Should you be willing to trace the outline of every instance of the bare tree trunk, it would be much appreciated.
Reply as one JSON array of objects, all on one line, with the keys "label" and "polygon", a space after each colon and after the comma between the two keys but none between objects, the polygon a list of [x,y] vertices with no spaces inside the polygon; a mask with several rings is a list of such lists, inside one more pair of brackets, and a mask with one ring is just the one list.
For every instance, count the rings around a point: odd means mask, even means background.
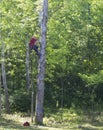
[{"label": "bare tree trunk", "polygon": [[32,89],[31,102],[31,122],[33,122],[34,114],[34,88],[32,84]]},{"label": "bare tree trunk", "polygon": [[5,97],[5,104],[6,112],[9,113],[10,112],[9,105],[9,97],[7,83],[6,78],[5,65],[5,61],[4,48],[4,43],[2,41],[2,64],[1,62],[2,74],[3,84]]},{"label": "bare tree trunk", "polygon": [[45,56],[46,40],[46,36],[47,26],[46,28],[47,21],[48,5],[48,0],[44,0],[43,3],[42,13],[41,20],[41,45],[40,56],[38,66],[38,76],[37,83],[36,98],[36,106],[35,110],[36,108],[35,112],[36,110],[35,117],[35,122],[38,124],[43,124],[43,116],[44,108],[43,110],[44,95],[44,85],[45,69],[45,65],[46,63]]},{"label": "bare tree trunk", "polygon": [[28,39],[27,37],[26,46],[26,85],[28,92],[30,88],[30,73],[29,60],[30,59],[29,56],[29,48]]}]

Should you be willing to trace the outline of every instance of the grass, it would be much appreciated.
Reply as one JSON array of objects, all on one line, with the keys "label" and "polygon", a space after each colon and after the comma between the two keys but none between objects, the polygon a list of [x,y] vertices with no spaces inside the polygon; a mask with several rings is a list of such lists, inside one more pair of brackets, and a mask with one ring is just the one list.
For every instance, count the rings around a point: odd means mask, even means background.
[{"label": "grass", "polygon": [[33,122],[32,124],[31,122],[29,127],[24,127],[23,124],[26,121],[30,122],[31,121],[30,117],[21,117],[21,114],[18,113],[14,114],[2,114],[2,117],[0,117],[0,130],[103,130],[103,115],[102,111],[101,114],[95,113],[89,113],[85,114],[79,110],[80,111],[76,112],[72,110],[67,110],[67,109],[52,111],[52,113],[49,109],[45,111],[47,112],[46,113],[44,119],[44,126],[36,126]]},{"label": "grass", "polygon": [[[29,121],[30,123],[30,118],[29,117],[25,118],[26,117],[23,118],[22,116],[21,118],[19,114],[12,114],[14,115],[10,114],[9,115],[7,114],[3,114],[1,118],[0,116],[0,130],[43,130],[35,127],[37,126],[34,126],[34,128],[32,123],[32,126],[24,127],[23,124],[25,121]],[[45,130],[47,130],[46,128]]]}]

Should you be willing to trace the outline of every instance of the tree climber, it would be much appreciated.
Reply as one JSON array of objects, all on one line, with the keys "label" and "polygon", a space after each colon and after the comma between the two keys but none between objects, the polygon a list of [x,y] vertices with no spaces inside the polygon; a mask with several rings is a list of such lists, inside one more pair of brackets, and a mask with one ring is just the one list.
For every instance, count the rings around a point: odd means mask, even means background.
[{"label": "tree climber", "polygon": [[30,40],[29,45],[30,50],[35,50],[36,53],[39,57],[40,55],[40,54],[38,50],[38,46],[35,44],[39,41],[33,36]]}]

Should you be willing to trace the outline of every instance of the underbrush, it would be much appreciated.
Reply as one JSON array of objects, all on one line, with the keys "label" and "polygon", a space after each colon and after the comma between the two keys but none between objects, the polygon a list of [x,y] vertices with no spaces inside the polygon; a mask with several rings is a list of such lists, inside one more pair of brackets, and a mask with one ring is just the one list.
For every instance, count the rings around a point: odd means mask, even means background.
[{"label": "underbrush", "polygon": [[[72,109],[51,109],[45,109],[45,113],[44,118],[43,120],[44,124],[43,128],[35,125],[35,123],[31,123],[31,119],[29,115],[25,113],[6,114],[2,114],[2,117],[0,117],[0,130],[21,130],[25,129],[30,130],[50,130],[51,128],[55,130],[60,130],[58,129],[66,130],[64,129],[69,130],[69,129],[76,130],[80,129],[85,130],[103,130],[103,113],[101,112],[90,112],[90,111],[86,113],[80,110],[76,110],[76,111]],[[30,122],[30,127],[24,127],[23,124],[26,121]]]},{"label": "underbrush", "polygon": [[67,128],[68,130],[71,129],[75,129],[73,130],[79,129],[90,130],[94,129],[98,130],[96,129],[100,130],[99,129],[103,130],[103,114],[102,112],[98,112],[98,111],[93,112],[89,110],[85,112],[81,110],[77,109],[79,110],[71,109],[61,109],[57,110],[52,110],[52,111],[51,113],[48,109],[46,115],[44,119],[44,123],[48,126],[56,127],[59,128],[57,127],[63,128]]}]

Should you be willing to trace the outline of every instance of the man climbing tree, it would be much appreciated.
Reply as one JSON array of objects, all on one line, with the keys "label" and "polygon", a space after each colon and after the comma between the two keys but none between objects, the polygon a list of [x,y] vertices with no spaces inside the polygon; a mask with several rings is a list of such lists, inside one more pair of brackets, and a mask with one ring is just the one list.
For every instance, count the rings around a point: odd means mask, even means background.
[{"label": "man climbing tree", "polygon": [[41,34],[41,43],[40,41],[41,45],[40,53],[41,55],[39,59],[38,70],[37,88],[36,93],[36,101],[35,116],[35,122],[38,124],[43,124],[43,119],[44,111],[43,113],[44,108],[43,110],[44,95],[44,83],[45,67],[45,62],[46,64],[45,56],[46,40],[46,34],[47,28],[46,26],[47,20],[48,4],[48,0],[43,0],[42,14],[40,22]]},{"label": "man climbing tree", "polygon": [[31,49],[35,50],[36,53],[39,57],[40,55],[40,54],[38,50],[38,46],[35,44],[39,41],[33,36],[30,40],[29,45],[30,50],[33,50]]}]

